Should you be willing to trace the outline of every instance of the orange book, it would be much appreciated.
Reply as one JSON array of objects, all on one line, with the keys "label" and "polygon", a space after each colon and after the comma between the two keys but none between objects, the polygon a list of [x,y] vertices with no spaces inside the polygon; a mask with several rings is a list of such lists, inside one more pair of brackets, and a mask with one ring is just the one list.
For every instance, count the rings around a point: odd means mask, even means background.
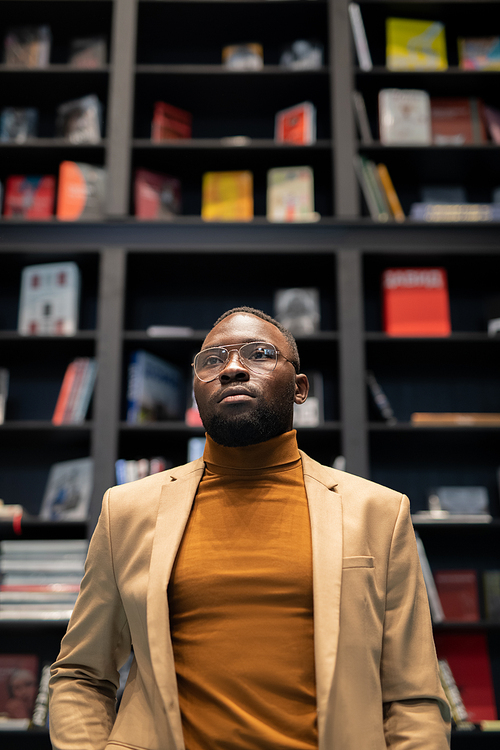
[{"label": "orange book", "polygon": [[404,213],[387,168],[385,164],[381,163],[377,165],[377,171],[383,188],[387,198],[388,203],[396,221],[401,222],[405,222],[405,217]]},{"label": "orange book", "polygon": [[59,168],[59,178],[56,213],[58,220],[71,221],[82,219],[102,219],[104,215],[106,194],[105,189],[105,170],[101,167],[78,162],[62,161]]},{"label": "orange book", "polygon": [[68,365],[62,383],[58,397],[52,419],[52,423],[55,425],[62,425],[65,411],[70,395],[75,378],[77,369],[77,362],[73,361]]},{"label": "orange book", "polygon": [[392,336],[448,336],[451,332],[451,323],[446,269],[442,268],[389,268],[384,271],[382,279],[383,303],[383,321],[384,331]]}]

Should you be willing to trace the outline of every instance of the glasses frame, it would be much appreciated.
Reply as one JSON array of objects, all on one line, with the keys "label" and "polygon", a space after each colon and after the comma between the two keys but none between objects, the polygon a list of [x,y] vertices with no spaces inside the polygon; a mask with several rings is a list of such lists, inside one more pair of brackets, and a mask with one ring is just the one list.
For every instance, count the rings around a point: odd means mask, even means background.
[{"label": "glasses frame", "polygon": [[[291,363],[297,372],[297,368],[294,362],[286,357],[273,343],[257,340],[242,343],[232,344],[228,344],[224,346],[215,346],[200,350],[196,355],[191,365],[197,378],[202,382],[207,383],[211,382],[219,377],[226,367],[230,359],[230,350],[237,351],[239,361],[242,366],[254,374],[260,375],[273,373],[276,368],[278,361],[278,356],[281,355],[287,362]],[[261,344],[274,349],[276,356],[274,367],[270,370],[263,372],[259,370],[252,369],[242,360],[241,353],[242,348],[252,344]],[[214,376],[209,379],[202,379],[197,372],[196,363],[201,354],[214,349],[226,351],[228,355],[222,367]]]}]

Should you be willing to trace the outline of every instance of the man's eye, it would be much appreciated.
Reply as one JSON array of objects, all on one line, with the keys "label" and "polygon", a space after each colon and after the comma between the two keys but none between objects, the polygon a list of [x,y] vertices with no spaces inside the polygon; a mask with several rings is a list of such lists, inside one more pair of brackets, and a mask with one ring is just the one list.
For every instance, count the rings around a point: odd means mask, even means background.
[{"label": "man's eye", "polygon": [[210,355],[210,356],[206,358],[203,362],[203,366],[208,367],[213,367],[219,365],[223,362],[223,360],[220,356],[214,355]]},{"label": "man's eye", "polygon": [[257,348],[249,355],[249,359],[255,361],[260,361],[274,358],[274,351],[267,348]]}]

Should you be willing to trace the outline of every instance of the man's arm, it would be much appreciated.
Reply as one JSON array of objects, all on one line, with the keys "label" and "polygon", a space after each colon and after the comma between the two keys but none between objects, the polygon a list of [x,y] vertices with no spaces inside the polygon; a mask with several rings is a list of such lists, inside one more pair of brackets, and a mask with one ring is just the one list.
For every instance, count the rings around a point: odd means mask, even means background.
[{"label": "man's arm", "polygon": [[130,632],[114,577],[109,528],[109,489],[104,498],[100,518],[90,544],[82,586],[67,632],[62,642],[60,654],[51,669],[50,692],[50,734],[54,750],[100,750],[105,747],[115,719],[116,692],[119,685],[118,669],[128,657],[131,647]]},{"label": "man's arm", "polygon": [[449,747],[450,710],[440,683],[427,596],[417,551],[415,537],[410,517],[408,499],[403,496],[394,530],[388,564],[386,609],[381,669],[381,676],[384,707],[384,730],[387,747],[393,750],[445,750]]}]

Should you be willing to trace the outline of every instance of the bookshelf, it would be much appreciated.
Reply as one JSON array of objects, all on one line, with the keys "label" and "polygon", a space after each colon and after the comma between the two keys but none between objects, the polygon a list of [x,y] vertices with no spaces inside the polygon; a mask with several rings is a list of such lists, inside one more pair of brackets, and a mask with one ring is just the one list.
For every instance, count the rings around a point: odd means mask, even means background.
[{"label": "bookshelf", "polygon": [[[0,221],[0,364],[12,372],[6,423],[0,426],[0,496],[7,502],[21,502],[33,516],[22,525],[25,538],[80,538],[92,533],[104,490],[114,482],[115,459],[164,454],[176,464],[186,460],[187,440],[203,431],[175,422],[136,426],[124,422],[126,367],[130,351],[142,347],[182,366],[188,381],[190,360],[216,317],[232,305],[250,304],[272,313],[272,294],[277,287],[319,286],[322,306],[321,332],[298,340],[304,369],[321,369],[325,383],[325,422],[320,428],[299,430],[299,444],[313,457],[329,465],[339,453],[347,458],[347,469],[410,494],[413,511],[423,509],[429,484],[486,484],[490,494],[494,523],[485,527],[419,526],[432,566],[456,567],[461,559],[479,570],[496,566],[500,511],[496,472],[499,465],[500,428],[415,428],[409,421],[411,411],[440,410],[500,411],[498,388],[498,339],[486,336],[483,300],[497,293],[500,261],[499,224],[374,224],[362,204],[352,166],[352,156],[360,151],[388,166],[406,212],[422,182],[447,177],[466,182],[472,200],[488,200],[500,167],[500,151],[492,143],[471,147],[365,147],[357,142],[350,100],[353,87],[363,92],[375,135],[377,91],[386,86],[430,89],[436,94],[494,97],[499,73],[467,73],[452,65],[443,73],[392,73],[384,68],[384,20],[389,14],[442,19],[452,35],[464,28],[477,34],[492,30],[500,2],[360,2],[375,68],[364,73],[355,66],[345,0],[220,1],[158,0],[3,0],[0,31],[25,19],[51,24],[55,50],[48,69],[32,71],[0,67],[2,105],[39,106],[41,113],[40,139],[24,144],[0,143],[0,181],[12,173],[56,173],[63,158],[107,166],[109,182],[107,216],[103,221],[82,223]],[[386,266],[441,265],[448,269],[453,333],[448,339],[390,339],[382,331],[380,277]],[[75,259],[82,273],[80,331],[74,338],[27,339],[16,334],[20,273],[25,264]],[[95,459],[95,486],[89,523],[57,526],[35,519],[51,463],[90,454]],[[316,207],[323,219],[315,225],[275,225],[265,220],[265,174],[270,167],[305,164],[314,168]],[[246,225],[205,223],[200,218],[202,173],[208,169],[252,169],[255,179],[255,219]],[[139,222],[133,217],[132,176],[138,166],[167,172],[181,178],[184,194],[183,215],[171,222]],[[54,427],[50,420],[65,367],[75,356],[97,356],[100,370],[91,409],[84,425]],[[105,139],[97,146],[74,146],[54,137],[54,110],[59,102],[95,91],[105,105]],[[318,141],[311,147],[277,146],[273,140],[274,111],[307,99],[318,109]],[[195,113],[192,141],[152,144],[148,137],[153,103],[158,97]],[[72,35],[105,33],[110,46],[109,62],[100,70],[82,71],[67,68],[65,46]],[[2,625],[0,631],[12,652],[34,648],[55,657],[62,632],[60,626]],[[318,38],[325,47],[325,67],[314,71],[289,71],[278,67],[281,45],[303,36]],[[250,74],[228,71],[219,63],[222,45],[243,39],[264,44],[264,69]],[[375,372],[395,408],[398,424],[387,427],[373,409],[363,375],[368,367]],[[497,704],[500,710],[500,629],[481,621],[490,645]],[[452,748],[470,750],[496,746],[499,734],[474,732],[454,736]],[[2,732],[5,747],[49,747],[47,736]],[[179,339],[149,338],[145,329],[154,324],[191,326],[193,333]],[[248,145],[238,146],[223,139],[240,134],[252,137]],[[0,523],[1,538],[15,538],[11,525]],[[472,13],[475,26],[464,27]]]}]

